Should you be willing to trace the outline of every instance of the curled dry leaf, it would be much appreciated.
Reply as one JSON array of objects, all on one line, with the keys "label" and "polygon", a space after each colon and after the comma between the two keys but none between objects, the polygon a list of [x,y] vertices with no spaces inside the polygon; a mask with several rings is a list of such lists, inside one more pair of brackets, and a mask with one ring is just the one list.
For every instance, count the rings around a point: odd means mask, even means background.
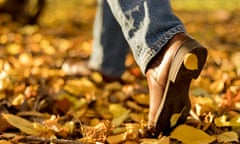
[{"label": "curled dry leaf", "polygon": [[107,138],[107,137],[112,129],[111,127],[112,127],[110,122],[109,121],[106,121],[102,122],[93,127],[89,127],[83,128],[83,134],[85,138],[86,136],[86,139],[91,139],[95,141],[96,142],[105,142]]},{"label": "curled dry leaf", "polygon": [[138,132],[140,126],[137,124],[126,124],[126,131],[125,129],[124,133],[122,133],[115,135],[110,136],[107,138],[107,142],[111,144],[114,144],[121,143],[128,140],[136,140],[138,138],[139,132],[139,130]]},{"label": "curled dry leaf", "polygon": [[225,132],[221,134],[216,136],[217,137],[217,141],[220,143],[226,143],[235,142],[239,142],[239,137],[237,133],[233,131],[228,131],[230,132]]}]

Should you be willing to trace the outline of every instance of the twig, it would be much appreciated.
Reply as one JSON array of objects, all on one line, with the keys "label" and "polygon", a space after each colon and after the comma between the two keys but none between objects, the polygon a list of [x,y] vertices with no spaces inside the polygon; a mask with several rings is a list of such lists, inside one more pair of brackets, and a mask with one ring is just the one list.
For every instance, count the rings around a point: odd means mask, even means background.
[{"label": "twig", "polygon": [[44,137],[27,136],[23,136],[21,139],[21,140],[26,141],[36,141],[46,143],[52,143],[50,142],[57,144],[91,144],[88,142],[79,142],[74,140],[60,139],[42,138]]}]

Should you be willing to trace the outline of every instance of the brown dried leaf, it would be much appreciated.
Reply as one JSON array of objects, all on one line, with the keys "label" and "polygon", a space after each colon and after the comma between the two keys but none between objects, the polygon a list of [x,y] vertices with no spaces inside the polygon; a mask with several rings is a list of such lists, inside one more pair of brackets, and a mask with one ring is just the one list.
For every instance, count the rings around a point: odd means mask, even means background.
[{"label": "brown dried leaf", "polygon": [[87,139],[92,139],[97,142],[105,142],[109,133],[112,129],[111,124],[109,121],[104,121],[93,127],[89,127],[83,128],[83,134],[86,138]]}]

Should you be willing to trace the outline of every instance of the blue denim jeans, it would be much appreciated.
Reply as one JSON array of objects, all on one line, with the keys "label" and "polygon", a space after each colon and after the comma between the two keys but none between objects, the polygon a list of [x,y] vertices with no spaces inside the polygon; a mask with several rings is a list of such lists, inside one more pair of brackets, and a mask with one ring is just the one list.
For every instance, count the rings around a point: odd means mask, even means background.
[{"label": "blue denim jeans", "polygon": [[90,67],[98,70],[107,75],[111,76],[120,77],[126,67],[124,66],[126,55],[130,46],[132,52],[135,60],[144,75],[149,63],[154,56],[161,51],[164,46],[175,34],[186,31],[181,21],[176,16],[172,11],[169,0],[98,0],[98,8],[97,13],[95,18],[94,31],[94,38],[93,51],[92,55],[90,59]]}]

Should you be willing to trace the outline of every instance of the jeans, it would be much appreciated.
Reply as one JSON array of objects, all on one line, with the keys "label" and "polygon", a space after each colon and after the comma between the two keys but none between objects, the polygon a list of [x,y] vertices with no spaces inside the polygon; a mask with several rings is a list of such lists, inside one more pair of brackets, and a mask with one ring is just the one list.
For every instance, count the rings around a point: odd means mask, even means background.
[{"label": "jeans", "polygon": [[98,8],[97,13],[95,18],[94,31],[94,37],[93,50],[92,55],[90,59],[90,67],[96,69],[105,74],[111,76],[120,77],[126,67],[124,66],[126,55],[130,46],[132,52],[135,60],[144,75],[148,65],[155,55],[160,52],[166,44],[175,34],[186,31],[181,21],[176,17],[172,11],[169,0],[98,0]]}]

